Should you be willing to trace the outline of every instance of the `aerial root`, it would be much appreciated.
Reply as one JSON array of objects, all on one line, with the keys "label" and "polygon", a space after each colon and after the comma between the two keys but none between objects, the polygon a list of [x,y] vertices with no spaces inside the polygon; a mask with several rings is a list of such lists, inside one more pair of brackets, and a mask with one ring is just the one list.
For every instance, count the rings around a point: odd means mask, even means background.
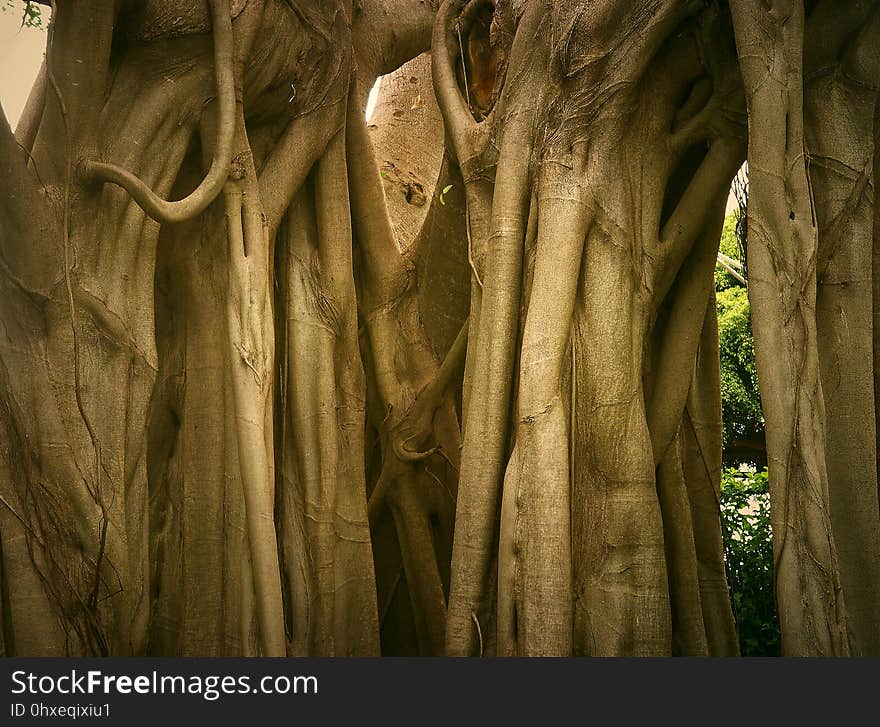
[{"label": "aerial root", "polygon": [[214,43],[214,57],[218,108],[216,130],[215,153],[207,175],[195,190],[183,200],[167,201],[160,198],[153,190],[134,174],[116,165],[92,160],[82,160],[78,166],[78,172],[85,183],[112,183],[126,190],[140,207],[153,219],[160,223],[177,223],[195,217],[208,207],[221,193],[229,174],[236,128],[235,55],[230,0],[209,0],[211,12]]}]

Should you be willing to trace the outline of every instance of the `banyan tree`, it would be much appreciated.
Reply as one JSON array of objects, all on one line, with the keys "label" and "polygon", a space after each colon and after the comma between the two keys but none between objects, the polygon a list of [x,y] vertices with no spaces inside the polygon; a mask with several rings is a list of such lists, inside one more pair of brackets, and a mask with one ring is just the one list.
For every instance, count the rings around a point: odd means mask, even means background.
[{"label": "banyan tree", "polygon": [[[15,131],[0,123],[0,611],[3,651],[15,655],[734,655],[739,647],[725,573],[719,504],[721,410],[714,268],[732,178],[748,162],[747,266],[770,476],[776,597],[786,655],[880,654],[880,528],[877,397],[880,378],[880,205],[875,205],[874,161],[880,151],[880,3],[864,0],[59,0],[52,2],[44,65]],[[366,120],[367,96],[382,76],[376,111]]]}]

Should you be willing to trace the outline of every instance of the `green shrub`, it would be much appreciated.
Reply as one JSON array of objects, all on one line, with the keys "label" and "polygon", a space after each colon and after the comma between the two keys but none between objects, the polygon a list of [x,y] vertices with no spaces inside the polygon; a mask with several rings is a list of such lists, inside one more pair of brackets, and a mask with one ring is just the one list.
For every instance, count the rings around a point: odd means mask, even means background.
[{"label": "green shrub", "polygon": [[780,652],[780,636],[773,585],[773,563],[767,470],[746,472],[731,467],[722,473],[720,506],[724,539],[725,557],[732,604],[738,628],[741,654],[745,656],[778,656]]},{"label": "green shrub", "polygon": [[764,424],[761,407],[751,326],[749,301],[745,287],[731,287],[716,293],[718,317],[721,372],[723,443],[725,451],[725,462],[730,465],[746,462],[758,466],[765,464],[764,437]]},{"label": "green shrub", "polygon": [[[764,424],[761,408],[750,316],[750,308],[746,286],[736,279],[719,264],[715,271],[716,300],[718,320],[721,378],[724,461],[729,467],[747,463],[760,469],[767,464],[764,437]],[[736,217],[732,214],[726,218],[720,243],[720,251],[732,259],[744,262],[741,246],[736,236]]]}]

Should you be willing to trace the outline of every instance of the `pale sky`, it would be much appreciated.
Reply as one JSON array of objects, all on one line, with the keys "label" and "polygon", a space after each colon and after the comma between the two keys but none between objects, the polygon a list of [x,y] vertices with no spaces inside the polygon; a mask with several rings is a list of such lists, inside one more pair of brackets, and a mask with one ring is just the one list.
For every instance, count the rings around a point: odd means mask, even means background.
[{"label": "pale sky", "polygon": [[24,106],[43,59],[47,35],[45,28],[49,15],[49,8],[42,7],[44,28],[21,28],[21,8],[24,4],[17,0],[10,9],[6,7],[4,0],[0,0],[3,10],[0,14],[0,102],[10,124],[14,129]]}]

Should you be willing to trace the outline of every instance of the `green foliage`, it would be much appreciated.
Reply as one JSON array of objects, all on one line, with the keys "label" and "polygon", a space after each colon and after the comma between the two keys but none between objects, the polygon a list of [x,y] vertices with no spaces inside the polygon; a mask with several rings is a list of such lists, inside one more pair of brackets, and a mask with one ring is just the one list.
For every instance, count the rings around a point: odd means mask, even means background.
[{"label": "green foliage", "polygon": [[[718,317],[721,378],[724,461],[728,467],[722,474],[720,500],[726,564],[732,604],[738,628],[741,654],[745,656],[775,656],[780,654],[780,634],[773,587],[773,563],[766,454],[764,448],[764,423],[759,392],[747,288],[719,264],[715,271],[716,302]],[[735,213],[725,219],[719,252],[744,264],[744,246]]]},{"label": "green foliage", "polygon": [[[757,466],[765,465],[765,454],[763,450],[764,430],[751,326],[749,301],[746,288],[718,264],[715,271],[716,300],[718,315],[722,401],[723,439],[726,464],[733,465],[745,462]],[[736,235],[736,223],[734,215],[729,215],[725,221],[721,242],[721,252],[736,260],[742,261],[742,250]]]},{"label": "green foliage", "polygon": [[746,461],[754,464],[763,463],[763,454],[760,449],[750,450],[743,447],[743,443],[751,443],[758,447],[764,438],[764,423],[762,414],[751,326],[749,301],[744,287],[731,287],[717,293],[716,299],[718,315],[722,399],[723,439],[724,447],[730,450],[736,461]]},{"label": "green foliage", "polygon": [[720,506],[725,548],[725,558],[733,608],[738,628],[742,656],[778,656],[780,652],[780,635],[773,586],[773,563],[767,470],[746,472],[730,468],[722,472]]},{"label": "green foliage", "polygon": [[40,6],[36,3],[25,0],[6,0],[0,7],[0,11],[5,12],[13,12],[21,15],[21,27],[44,29],[44,21]]},{"label": "green foliage", "polygon": [[[743,262],[741,247],[736,232],[736,219],[735,214],[731,213],[725,219],[719,248],[720,252],[733,259]],[[715,267],[715,284],[716,292],[742,285],[720,264]]]}]

